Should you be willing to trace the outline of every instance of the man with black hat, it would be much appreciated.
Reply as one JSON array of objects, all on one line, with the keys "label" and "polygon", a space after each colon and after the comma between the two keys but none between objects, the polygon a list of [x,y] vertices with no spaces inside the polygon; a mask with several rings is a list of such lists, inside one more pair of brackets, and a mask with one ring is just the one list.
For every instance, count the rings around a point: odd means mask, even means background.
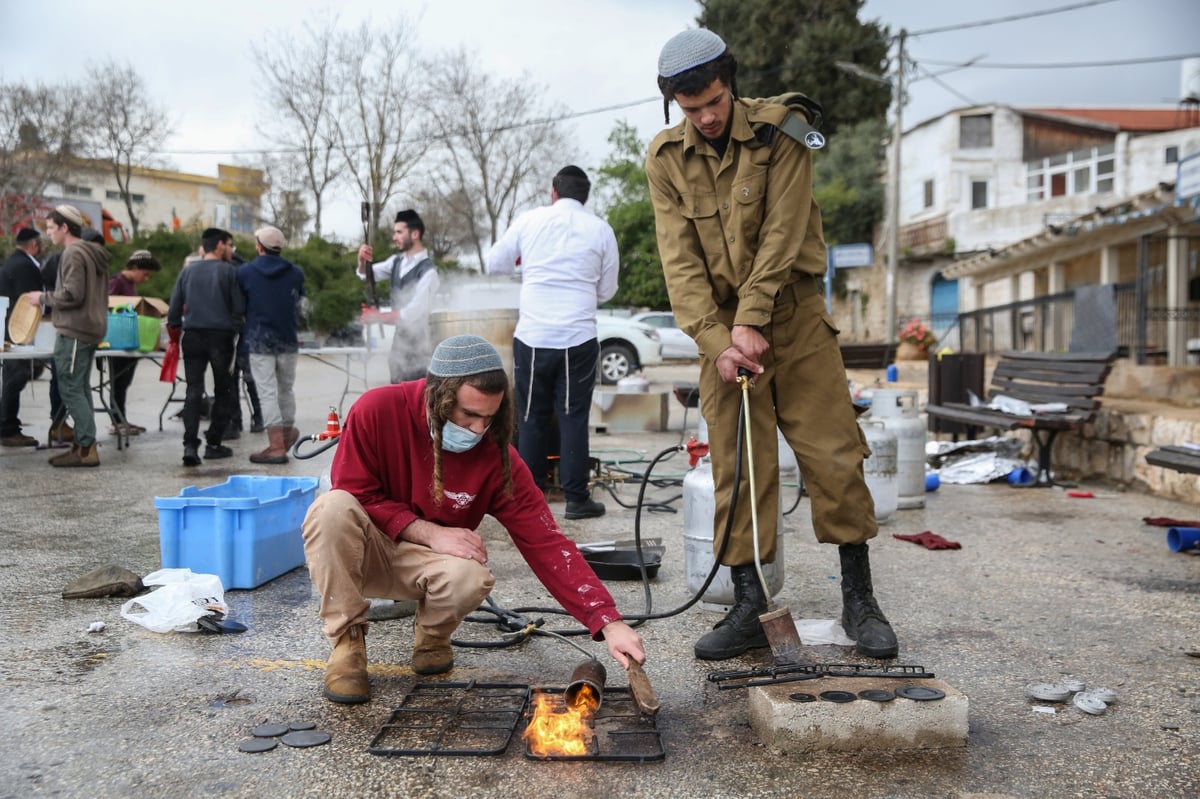
[{"label": "man with black hat", "polygon": [[[391,310],[386,312],[364,308],[362,323],[366,326],[378,323],[393,324],[395,328],[389,360],[390,382],[397,383],[422,377],[433,347],[429,324],[429,313],[433,297],[440,284],[437,268],[424,247],[425,226],[417,211],[409,209],[398,212],[394,223],[392,241],[398,251],[383,261],[371,264],[375,280],[390,280]],[[364,242],[359,251],[359,264],[370,263],[373,256],[373,248]],[[357,273],[362,280],[366,278],[366,270],[360,267]]]},{"label": "man with black hat", "polygon": [[[41,253],[41,233],[34,228],[22,228],[16,235],[16,248],[0,268],[0,296],[8,297],[8,307],[4,322],[4,341],[11,342],[8,330],[8,320],[20,296],[27,292],[42,290],[43,286],[38,258]],[[32,377],[33,365],[32,360],[5,360],[2,366],[2,383],[0,387],[0,447],[28,447],[37,445],[37,439],[24,434],[19,416],[20,395]]]},{"label": "man with black hat", "polygon": [[559,171],[552,180],[551,205],[526,212],[517,218],[486,255],[486,271],[491,274],[511,274],[520,262],[522,281],[519,317],[513,340],[514,378],[519,429],[518,448],[539,487],[545,488],[548,471],[548,441],[552,419],[557,416],[559,439],[559,477],[566,500],[566,519],[582,519],[603,516],[606,506],[590,497],[588,424],[600,350],[595,309],[617,292],[619,260],[616,238],[609,224],[584,209],[591,187],[585,171],[570,164]]},{"label": "man with black hat", "polygon": [[369,701],[365,635],[369,596],[417,601],[412,669],[420,675],[442,674],[454,666],[450,635],[493,589],[494,577],[488,566],[488,548],[476,529],[487,514],[503,525],[536,576],[564,608],[580,621],[623,667],[645,658],[641,637],[623,621],[610,594],[553,518],[530,473],[511,444],[514,422],[510,381],[496,348],[481,337],[461,334],[442,341],[433,353],[425,379],[371,389],[356,401],[347,415],[331,470],[332,490],[313,502],[302,525],[309,573],[318,594],[325,633],[333,646],[324,677],[324,695],[333,702],[352,704]]},{"label": "man with black hat", "polygon": [[[722,563],[731,567],[736,601],[728,615],[694,645],[696,657],[721,660],[769,643],[758,617],[767,610],[767,598],[756,572],[751,507],[756,506],[762,561],[774,561],[778,491],[777,426],[795,453],[812,503],[813,526],[819,541],[838,545],[842,570],[843,626],[862,655],[884,658],[897,655],[897,638],[874,597],[866,542],[877,535],[873,501],[864,479],[863,462],[870,452],[856,421],[836,337],[838,332],[825,310],[819,278],[826,269],[820,214],[812,195],[812,154],[825,140],[787,105],[736,97],[736,60],[717,34],[697,28],[671,38],[660,52],[658,82],[666,111],[674,100],[686,119],[657,135],[650,145],[646,167],[667,288],[679,326],[698,342],[701,353],[701,404],[710,431],[717,505],[714,523],[714,550],[721,552],[733,490],[740,494]],[[735,487],[742,392],[737,381],[739,369],[752,375],[756,388],[748,392],[757,496],[750,496],[746,475]],[[818,106],[808,101],[806,116]]]}]

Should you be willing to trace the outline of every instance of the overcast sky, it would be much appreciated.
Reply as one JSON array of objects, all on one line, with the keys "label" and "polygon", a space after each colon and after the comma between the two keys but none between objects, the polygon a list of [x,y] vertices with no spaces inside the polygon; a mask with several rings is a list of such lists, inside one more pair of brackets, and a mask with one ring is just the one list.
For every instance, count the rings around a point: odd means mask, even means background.
[{"label": "overcast sky", "polygon": [[[200,4],[157,0],[57,0],[52,5],[0,0],[0,31],[6,32],[0,52],[0,79],[7,81],[82,80],[87,64],[110,57],[131,62],[146,80],[151,94],[168,107],[176,128],[162,157],[176,168],[214,176],[216,162],[246,161],[238,151],[264,146],[253,127],[260,110],[251,43],[269,30],[296,30],[325,7],[298,0],[209,0]],[[658,52],[667,37],[694,25],[699,6],[692,0],[521,0],[504,4],[493,0],[395,0],[386,4],[347,0],[338,4],[340,24],[351,28],[365,19],[385,20],[398,9],[420,20],[420,41],[426,50],[464,46],[499,77],[528,77],[546,90],[548,99],[574,112],[620,105],[627,108],[584,116],[570,123],[579,150],[566,156],[590,170],[608,153],[607,137],[617,119],[627,119],[647,141],[663,124],[654,76]],[[862,16],[911,33],[907,52],[924,72],[938,73],[969,59],[1006,64],[1104,62],[1200,53],[1200,0],[1114,0],[1050,15],[938,33],[928,31],[1082,4],[1087,0],[868,0]],[[1021,106],[1174,105],[1180,93],[1180,61],[1154,64],[1065,69],[962,69],[912,83],[904,113],[905,128],[959,106],[995,102]],[[350,240],[358,227],[357,201],[347,191],[325,223]],[[819,86],[795,86],[830,105]]]}]

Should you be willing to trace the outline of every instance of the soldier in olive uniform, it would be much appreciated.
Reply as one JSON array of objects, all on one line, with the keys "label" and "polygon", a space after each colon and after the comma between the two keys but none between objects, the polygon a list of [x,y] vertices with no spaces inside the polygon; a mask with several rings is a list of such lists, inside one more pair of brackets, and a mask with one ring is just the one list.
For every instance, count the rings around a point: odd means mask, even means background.
[{"label": "soldier in olive uniform", "polygon": [[713,549],[721,551],[734,484],[741,391],[736,379],[739,367],[754,374],[755,387],[749,392],[757,495],[752,498],[744,475],[723,564],[731,567],[736,600],[729,614],[694,645],[697,658],[721,660],[769,643],[757,617],[767,609],[767,598],[756,572],[750,502],[757,502],[761,560],[774,562],[779,491],[776,426],[796,454],[810,499],[817,540],[838,545],[842,569],[843,625],[862,655],[893,658],[899,650],[895,634],[873,596],[867,541],[877,535],[873,501],[864,479],[863,462],[870,452],[856,422],[834,324],[825,309],[819,278],[826,266],[820,213],[812,195],[812,153],[825,140],[787,105],[736,96],[736,60],[717,34],[698,28],[674,36],[660,52],[658,81],[666,110],[673,99],[687,119],[661,132],[651,143],[646,168],[656,219],[658,244],[672,306],[681,327],[698,342],[701,353],[701,401],[710,436],[717,502]]}]

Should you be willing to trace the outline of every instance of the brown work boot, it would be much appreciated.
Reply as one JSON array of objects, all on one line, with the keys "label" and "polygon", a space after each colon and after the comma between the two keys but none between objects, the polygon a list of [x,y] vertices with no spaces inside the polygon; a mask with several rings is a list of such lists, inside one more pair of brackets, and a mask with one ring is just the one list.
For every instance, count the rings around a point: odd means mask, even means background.
[{"label": "brown work boot", "polygon": [[97,444],[94,442],[88,446],[74,445],[66,453],[52,457],[49,461],[53,467],[96,467],[100,465]]},{"label": "brown work boot", "polygon": [[441,674],[450,671],[453,667],[453,655],[449,638],[433,636],[425,632],[420,625],[416,625],[414,647],[411,664],[414,672],[423,675]]},{"label": "brown work boot", "polygon": [[300,431],[294,426],[288,426],[280,428],[283,432],[283,443],[285,451],[290,451],[300,436]]},{"label": "brown work boot", "polygon": [[64,420],[52,425],[48,434],[47,444],[52,447],[66,443],[74,443],[74,432],[72,427]]},{"label": "brown work boot", "polygon": [[367,671],[367,661],[365,643],[366,625],[353,625],[337,641],[327,663],[324,681],[324,696],[331,701],[344,704],[358,704],[368,702],[370,698],[370,689]]},{"label": "brown work boot", "polygon": [[271,427],[267,429],[268,439],[268,447],[262,451],[249,455],[250,462],[260,464],[288,464],[287,450],[284,444],[284,435],[286,428],[280,427]]}]

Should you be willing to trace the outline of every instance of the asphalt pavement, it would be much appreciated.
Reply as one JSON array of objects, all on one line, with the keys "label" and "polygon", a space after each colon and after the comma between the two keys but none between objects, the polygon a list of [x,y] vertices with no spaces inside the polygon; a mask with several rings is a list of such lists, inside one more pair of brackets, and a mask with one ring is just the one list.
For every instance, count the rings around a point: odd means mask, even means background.
[{"label": "asphalt pavement", "polygon": [[[1165,529],[1144,524],[1143,517],[1200,518],[1200,508],[1131,492],[1080,500],[1053,489],[1015,489],[1006,484],[945,486],[927,495],[924,509],[896,511],[871,547],[876,594],[901,639],[898,663],[921,665],[969,697],[970,742],[963,748],[781,756],[759,742],[749,723],[745,692],[720,690],[705,678],[712,670],[769,666],[766,650],[722,664],[701,663],[692,657],[692,643],[720,617],[698,607],[641,626],[648,653],[646,670],[662,705],[656,724],[664,756],[659,762],[545,762],[527,759],[516,737],[501,754],[485,756],[382,756],[368,752],[374,738],[419,680],[410,670],[411,620],[373,623],[367,641],[374,695],[368,706],[336,706],[320,696],[327,644],[320,631],[316,598],[303,566],[253,590],[227,590],[230,616],[249,627],[243,635],[154,634],[120,617],[121,599],[63,600],[63,585],[96,566],[113,562],[144,576],[160,567],[159,522],[152,498],[176,496],[186,485],[212,486],[238,474],[322,475],[333,453],[279,467],[253,466],[246,457],[266,445],[263,434],[242,434],[232,459],[182,467],[182,426],[169,407],[161,433],[156,422],[166,391],[154,367],[142,364],[132,390],[131,417],[151,430],[120,451],[102,421],[99,469],[58,470],[45,463],[53,451],[0,450],[0,590],[7,601],[0,631],[0,679],[9,692],[0,712],[0,797],[530,796],[827,797],[1195,797],[1200,785],[1200,557],[1168,550]],[[659,460],[639,512],[639,478],[652,460],[685,438],[684,408],[672,398],[670,431],[593,437],[592,448],[605,464],[606,482],[595,491],[609,509],[602,519],[561,522],[579,543],[642,536],[663,538],[667,553],[649,589],[655,613],[687,602],[680,480],[689,468],[682,454]],[[539,636],[512,648],[459,648],[448,681],[552,687],[565,685],[583,654],[555,637]],[[786,516],[785,582],[777,601],[803,619],[834,619],[841,612],[836,549],[814,543],[807,499]],[[528,608],[552,630],[571,630],[498,525],[489,519],[483,529],[497,583],[493,597],[504,608]],[[300,428],[317,433],[343,390],[343,374],[306,358],[299,369]],[[1120,697],[1100,716],[1026,697],[1027,684],[1068,680],[1112,688]],[[247,754],[237,748],[258,724],[306,721],[333,737],[327,745]],[[44,378],[22,398],[27,432],[44,439],[48,413]],[[643,613],[647,602],[640,582],[612,581],[608,585],[625,613]],[[929,530],[961,544],[961,549],[932,551],[891,536]],[[814,663],[869,663],[847,647],[808,646]],[[696,377],[694,364],[650,369],[654,388]],[[607,662],[610,687],[625,686],[624,676],[599,644],[578,636],[569,639]],[[502,635],[492,624],[466,624],[459,638],[486,644]],[[385,365],[372,361],[373,379],[382,380]]]}]

